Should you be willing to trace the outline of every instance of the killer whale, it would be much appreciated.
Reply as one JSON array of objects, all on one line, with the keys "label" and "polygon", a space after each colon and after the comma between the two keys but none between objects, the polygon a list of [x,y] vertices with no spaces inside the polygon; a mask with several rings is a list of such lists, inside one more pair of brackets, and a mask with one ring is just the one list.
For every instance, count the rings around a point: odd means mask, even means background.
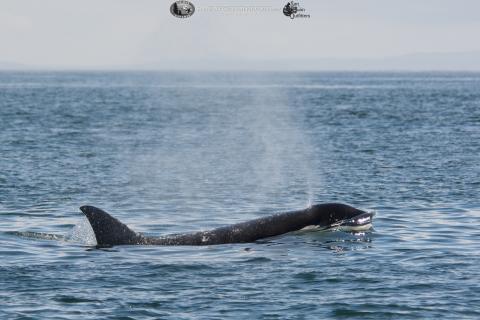
[{"label": "killer whale", "polygon": [[119,245],[186,245],[195,246],[253,242],[260,239],[267,238],[311,227],[330,228],[335,227],[361,230],[370,229],[373,217],[373,213],[366,212],[344,204],[336,203],[316,204],[302,210],[286,212],[214,229],[205,231],[181,234],[175,234],[157,237],[147,236],[132,230],[120,221],[101,209],[86,205],[79,208],[87,218],[94,232],[99,247],[107,247]]}]

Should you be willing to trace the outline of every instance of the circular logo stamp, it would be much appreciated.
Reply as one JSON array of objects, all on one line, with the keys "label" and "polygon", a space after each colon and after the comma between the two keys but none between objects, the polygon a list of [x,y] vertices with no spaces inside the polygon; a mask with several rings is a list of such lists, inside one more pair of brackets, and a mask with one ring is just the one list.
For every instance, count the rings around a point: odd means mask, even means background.
[{"label": "circular logo stamp", "polygon": [[288,17],[292,17],[291,16],[296,14],[298,9],[297,4],[296,4],[292,1],[290,2],[289,2],[284,6],[283,11],[284,15]]},{"label": "circular logo stamp", "polygon": [[187,18],[193,15],[195,11],[195,7],[191,2],[183,0],[178,0],[180,1],[175,1],[170,7],[170,11],[172,15],[178,18]]},{"label": "circular logo stamp", "polygon": [[288,17],[292,19],[301,18],[310,18],[310,14],[306,14],[306,9],[302,7],[301,7],[299,2],[291,1],[284,6],[283,10],[283,14]]}]

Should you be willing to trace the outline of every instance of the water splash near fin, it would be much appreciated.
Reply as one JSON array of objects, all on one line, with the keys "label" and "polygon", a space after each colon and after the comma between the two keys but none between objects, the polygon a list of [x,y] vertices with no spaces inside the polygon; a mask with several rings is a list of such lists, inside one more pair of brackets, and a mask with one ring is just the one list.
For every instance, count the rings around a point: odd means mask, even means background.
[{"label": "water splash near fin", "polygon": [[86,217],[82,217],[79,223],[78,223],[69,231],[65,237],[66,240],[69,241],[78,242],[88,246],[93,246],[97,245],[97,243],[94,232],[91,226]]}]

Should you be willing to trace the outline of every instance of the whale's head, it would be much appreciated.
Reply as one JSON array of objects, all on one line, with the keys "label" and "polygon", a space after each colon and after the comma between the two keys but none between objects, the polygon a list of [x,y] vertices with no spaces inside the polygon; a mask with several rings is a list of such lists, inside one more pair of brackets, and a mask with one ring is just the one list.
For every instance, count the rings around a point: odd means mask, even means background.
[{"label": "whale's head", "polygon": [[355,216],[349,219],[343,220],[331,226],[333,228],[344,231],[363,231],[368,230],[372,228],[372,221],[375,214],[374,212],[365,212]]},{"label": "whale's head", "polygon": [[371,228],[374,214],[373,212],[368,212],[348,205],[336,203],[329,203],[325,204],[313,205],[310,210],[316,215],[318,216],[318,225],[327,228],[336,228],[345,231],[356,231],[367,230]]}]

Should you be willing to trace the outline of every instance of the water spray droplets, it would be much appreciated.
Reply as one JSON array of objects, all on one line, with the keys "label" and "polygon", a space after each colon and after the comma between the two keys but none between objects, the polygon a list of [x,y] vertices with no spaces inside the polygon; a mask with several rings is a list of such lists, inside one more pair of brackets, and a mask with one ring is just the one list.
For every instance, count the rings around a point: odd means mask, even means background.
[{"label": "water spray droplets", "polygon": [[96,240],[95,235],[87,219],[84,216],[70,231],[65,238],[69,241],[73,241],[81,243],[89,246],[93,246],[97,244]]}]

